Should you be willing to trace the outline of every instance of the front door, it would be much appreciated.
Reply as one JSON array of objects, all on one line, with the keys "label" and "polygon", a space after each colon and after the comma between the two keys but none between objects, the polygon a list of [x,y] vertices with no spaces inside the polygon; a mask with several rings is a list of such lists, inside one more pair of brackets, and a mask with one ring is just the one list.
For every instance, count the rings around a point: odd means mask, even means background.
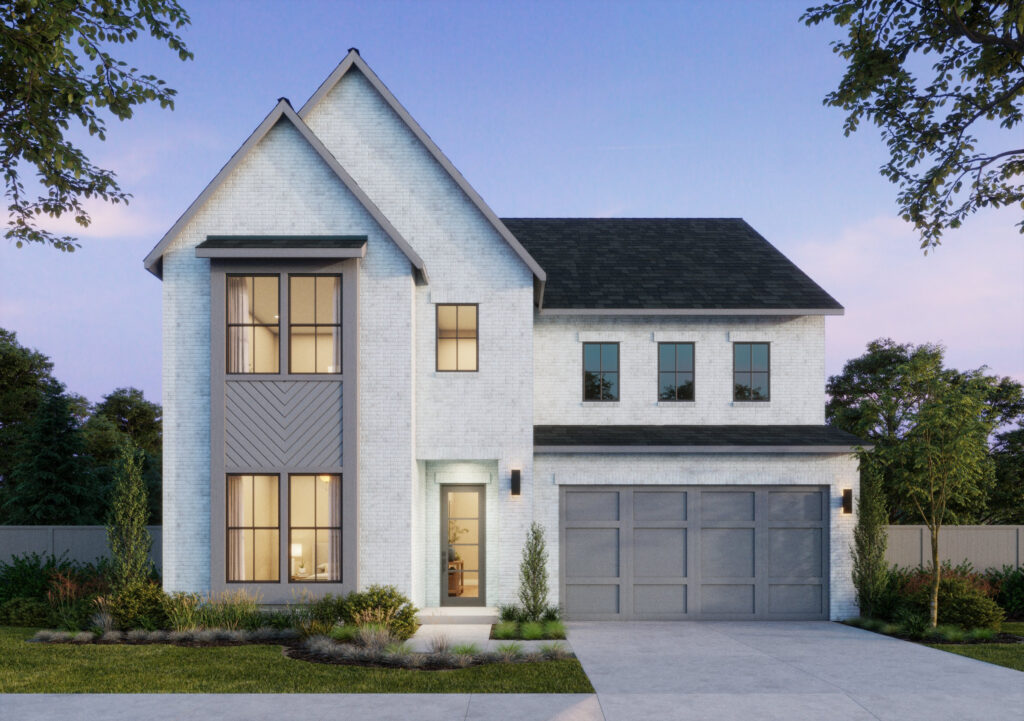
[{"label": "front door", "polygon": [[441,606],[485,606],[485,485],[447,485],[441,487]]}]

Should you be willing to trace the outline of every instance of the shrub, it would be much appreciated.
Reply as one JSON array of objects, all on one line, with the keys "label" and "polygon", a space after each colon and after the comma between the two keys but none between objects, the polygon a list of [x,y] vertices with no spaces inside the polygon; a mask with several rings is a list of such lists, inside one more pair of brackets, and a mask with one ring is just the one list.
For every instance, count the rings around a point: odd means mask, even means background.
[{"label": "shrub", "polygon": [[27,627],[50,626],[56,625],[51,608],[48,603],[37,598],[25,597],[16,597],[7,600],[0,607],[0,622],[6,625]]},{"label": "shrub", "polygon": [[119,629],[133,629],[156,630],[167,626],[168,621],[165,609],[166,597],[160,586],[150,581],[134,581],[114,592],[108,600],[110,613]]},{"label": "shrub", "polygon": [[460,644],[453,647],[452,653],[457,656],[467,656],[471,657],[477,655],[480,651],[479,646],[474,643],[467,643],[465,644]]},{"label": "shrub", "polygon": [[164,607],[168,620],[169,628],[173,631],[190,631],[199,628],[202,614],[200,609],[203,598],[198,594],[179,592],[168,596],[165,600]]},{"label": "shrub", "polygon": [[149,555],[153,540],[145,526],[149,516],[148,495],[142,473],[145,454],[129,439],[122,446],[115,471],[111,500],[110,516],[107,527],[107,539],[112,559],[112,579],[115,589],[140,583],[149,578],[152,567]]},{"label": "shrub", "polygon": [[[995,589],[978,574],[953,571],[947,574],[944,569],[939,588],[938,623],[945,625],[953,624],[965,629],[984,628],[999,629],[1004,617],[1003,611],[988,594],[995,595]],[[904,594],[911,608],[920,613],[927,612],[930,595],[928,585],[917,582],[919,577],[914,576],[904,588]]]},{"label": "shrub", "polygon": [[548,607],[548,594],[549,590],[547,566],[548,557],[543,528],[540,524],[533,522],[529,529],[526,542],[523,548],[520,569],[519,601],[527,621],[539,621]]},{"label": "shrub", "polygon": [[0,605],[13,598],[28,598],[44,600],[49,587],[50,579],[55,572],[67,572],[73,570],[74,564],[64,558],[51,555],[44,556],[36,553],[11,556],[10,562],[4,563],[0,562]]},{"label": "shrub", "polygon": [[567,648],[563,644],[557,643],[542,644],[539,648],[539,651],[542,656],[551,660],[562,660],[570,657],[571,655]]},{"label": "shrub", "polygon": [[308,611],[314,620],[333,626],[337,623],[342,622],[345,616],[345,605],[346,601],[345,597],[327,594],[320,598],[308,600]]},{"label": "shrub", "polygon": [[494,638],[501,640],[509,640],[517,637],[518,633],[518,624],[514,621],[502,621],[494,626],[493,631]]},{"label": "shrub", "polygon": [[393,586],[372,585],[362,592],[353,592],[347,595],[340,605],[342,622],[346,624],[357,625],[361,622],[379,623],[387,627],[391,634],[398,640],[406,640],[412,637],[418,626],[416,616],[418,609],[402,594]]},{"label": "shrub", "polygon": [[521,637],[526,640],[538,640],[542,639],[544,634],[543,625],[538,622],[528,622],[521,624],[520,629]]},{"label": "shrub", "polygon": [[347,625],[334,626],[328,635],[333,639],[342,643],[355,643],[357,640],[359,629],[357,626]]},{"label": "shrub", "polygon": [[432,654],[445,655],[449,653],[451,646],[450,639],[444,634],[435,636],[430,639],[429,649]]},{"label": "shrub", "polygon": [[999,570],[991,569],[985,574],[987,579],[995,589],[994,599],[1010,618],[1024,617],[1024,567],[1018,568],[1008,565]]},{"label": "shrub", "polygon": [[504,661],[509,662],[519,657],[522,653],[522,645],[515,642],[508,643],[499,645],[496,650]]},{"label": "shrub", "polygon": [[549,605],[543,612],[540,619],[542,622],[559,621],[561,620],[561,610],[559,606],[553,605]]},{"label": "shrub", "polygon": [[499,604],[498,608],[499,620],[503,622],[519,623],[528,620],[525,616],[524,610],[518,604]]},{"label": "shrub", "polygon": [[548,639],[566,639],[566,630],[563,622],[556,620],[544,622],[544,637]]},{"label": "shrub", "polygon": [[977,628],[968,632],[967,635],[968,640],[975,641],[985,641],[992,640],[995,636],[995,630],[988,628]]},{"label": "shrub", "polygon": [[856,591],[856,597],[861,613],[867,616],[875,616],[879,611],[879,606],[886,602],[885,596],[888,583],[888,567],[885,561],[888,515],[882,478],[876,465],[869,462],[862,466],[860,492],[857,504],[857,524],[854,530],[854,542],[851,549],[853,565],[852,578]]},{"label": "shrub", "polygon": [[911,639],[916,640],[923,638],[928,631],[930,626],[930,622],[926,613],[919,609],[908,606],[900,608],[896,615],[895,620],[900,634],[906,636]]},{"label": "shrub", "polygon": [[240,629],[253,630],[262,626],[264,618],[260,610],[260,594],[250,594],[243,589],[235,591],[225,591],[216,595],[212,595],[198,607],[198,620],[201,627],[209,629],[214,628],[234,630]]}]

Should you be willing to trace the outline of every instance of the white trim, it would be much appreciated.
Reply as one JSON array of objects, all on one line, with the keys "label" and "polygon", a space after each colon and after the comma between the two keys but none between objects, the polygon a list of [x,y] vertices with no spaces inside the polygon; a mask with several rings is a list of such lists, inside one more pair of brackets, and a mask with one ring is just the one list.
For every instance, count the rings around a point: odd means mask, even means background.
[{"label": "white trim", "polygon": [[386,102],[451,177],[470,200],[541,282],[546,280],[546,273],[537,262],[519,242],[415,120],[388,89],[361,57],[356,49],[351,49],[343,60],[299,110],[299,116],[305,119],[314,108],[354,66],[361,72]]}]

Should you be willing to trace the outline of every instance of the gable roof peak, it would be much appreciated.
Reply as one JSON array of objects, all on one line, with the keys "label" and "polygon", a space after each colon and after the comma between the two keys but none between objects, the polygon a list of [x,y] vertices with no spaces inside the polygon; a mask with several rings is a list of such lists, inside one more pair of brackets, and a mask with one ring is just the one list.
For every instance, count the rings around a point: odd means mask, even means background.
[{"label": "gable roof peak", "polygon": [[543,283],[547,280],[545,271],[516,238],[434,142],[361,57],[357,48],[350,48],[346,56],[298,111],[299,116],[305,121],[311,112],[334,88],[349,71],[354,67],[363,75],[385,102],[441,166],[489,223],[528,267],[538,282]]}]

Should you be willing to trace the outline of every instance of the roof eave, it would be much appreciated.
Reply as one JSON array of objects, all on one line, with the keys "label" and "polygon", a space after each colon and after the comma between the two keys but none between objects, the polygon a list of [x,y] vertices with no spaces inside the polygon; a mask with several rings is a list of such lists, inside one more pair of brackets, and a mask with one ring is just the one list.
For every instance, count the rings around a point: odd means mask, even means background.
[{"label": "roof eave", "polygon": [[756,316],[806,316],[810,315],[839,316],[844,315],[845,309],[841,307],[837,308],[637,308],[633,309],[623,308],[553,308],[547,307],[539,311],[542,315],[587,316]]},{"label": "roof eave", "polygon": [[844,455],[858,452],[859,447],[853,446],[818,445],[684,445],[610,445],[534,445],[534,454],[749,454],[753,453],[776,454],[821,454]]}]

